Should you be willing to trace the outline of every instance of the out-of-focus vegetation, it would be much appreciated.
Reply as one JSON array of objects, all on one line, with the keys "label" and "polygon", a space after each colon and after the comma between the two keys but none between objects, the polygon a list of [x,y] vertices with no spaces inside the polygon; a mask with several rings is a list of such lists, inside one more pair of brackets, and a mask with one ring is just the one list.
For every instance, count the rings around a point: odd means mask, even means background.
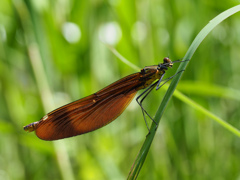
[{"label": "out-of-focus vegetation", "polygon": [[[93,93],[118,79],[136,71],[117,59],[103,42],[110,44],[123,56],[133,63],[141,68],[161,62],[163,57],[168,56],[173,60],[182,58],[195,36],[210,20],[221,12],[237,4],[237,1],[159,1],[155,0],[147,1],[110,0],[74,1],[61,0],[55,1],[1,0],[0,11],[0,148],[0,179],[100,179],[126,179],[127,175],[147,133],[147,129],[139,107],[134,100],[121,116],[117,120],[105,127],[88,134],[54,142],[47,142],[39,139],[32,133],[27,133],[23,131],[22,127],[32,122],[37,121],[48,112],[62,105]],[[240,139],[236,136],[209,118],[173,97],[166,110],[148,156],[138,179],[240,179]],[[240,130],[240,94],[240,70],[240,14],[236,14],[219,25],[204,41],[196,52],[181,81],[178,90],[224,120]],[[164,89],[152,92],[143,104],[150,114],[154,114],[164,94]],[[166,74],[172,76],[176,71],[176,66]]]}]

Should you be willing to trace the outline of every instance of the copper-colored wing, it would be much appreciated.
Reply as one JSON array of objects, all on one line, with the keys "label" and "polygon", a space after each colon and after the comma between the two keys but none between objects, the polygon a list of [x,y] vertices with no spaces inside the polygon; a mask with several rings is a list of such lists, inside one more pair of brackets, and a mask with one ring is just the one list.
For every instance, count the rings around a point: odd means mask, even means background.
[{"label": "copper-colored wing", "polygon": [[94,94],[61,107],[49,113],[45,116],[39,121],[24,127],[25,130],[30,131],[35,130],[38,137],[45,140],[55,140],[74,136],[93,131],[104,126],[111,122],[115,119],[124,111],[127,106],[131,101],[135,95],[137,91],[137,87],[141,86],[142,82],[138,80],[140,75],[139,73],[135,73],[119,80]]}]

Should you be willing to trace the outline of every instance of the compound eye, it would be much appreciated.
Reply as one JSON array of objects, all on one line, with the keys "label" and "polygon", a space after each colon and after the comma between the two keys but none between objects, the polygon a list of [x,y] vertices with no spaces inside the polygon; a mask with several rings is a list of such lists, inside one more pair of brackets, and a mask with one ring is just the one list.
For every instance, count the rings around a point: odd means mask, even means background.
[{"label": "compound eye", "polygon": [[167,57],[166,57],[163,59],[164,63],[170,63],[172,61]]}]

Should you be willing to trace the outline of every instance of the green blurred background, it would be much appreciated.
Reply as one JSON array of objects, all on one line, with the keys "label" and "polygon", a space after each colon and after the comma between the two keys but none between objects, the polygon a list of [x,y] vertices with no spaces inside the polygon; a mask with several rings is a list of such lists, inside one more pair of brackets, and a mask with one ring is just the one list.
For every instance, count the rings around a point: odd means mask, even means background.
[{"label": "green blurred background", "polygon": [[[54,1],[42,0],[1,0],[0,7],[0,139],[0,179],[32,179],[36,180],[49,179],[63,179],[67,180],[80,179],[86,180],[125,179],[148,132],[142,116],[140,108],[134,100],[121,116],[115,121],[107,126],[91,133],[76,137],[52,142],[43,141],[37,138],[34,133],[27,133],[23,131],[23,126],[38,120],[48,112],[60,106],[91,94],[119,79],[137,71],[119,60],[107,47],[103,42],[112,45],[123,56],[131,62],[141,68],[162,62],[163,57],[169,56],[173,61],[182,58],[196,35],[209,21],[223,11],[238,4],[240,1],[174,0],[167,1],[159,0],[92,0],[88,1],[78,0],[58,0]],[[166,110],[147,158],[138,179],[193,179],[197,180],[208,179],[240,179],[240,141],[238,137],[204,115],[183,102],[173,97]],[[194,55],[179,84],[178,89],[187,96],[226,121],[233,126],[240,129],[239,93],[240,87],[240,14],[239,13],[224,21],[207,36]],[[150,114],[154,115],[166,89],[162,87],[158,92],[154,91],[144,102],[144,106]],[[172,76],[176,72],[177,64],[167,72],[167,76]]]}]

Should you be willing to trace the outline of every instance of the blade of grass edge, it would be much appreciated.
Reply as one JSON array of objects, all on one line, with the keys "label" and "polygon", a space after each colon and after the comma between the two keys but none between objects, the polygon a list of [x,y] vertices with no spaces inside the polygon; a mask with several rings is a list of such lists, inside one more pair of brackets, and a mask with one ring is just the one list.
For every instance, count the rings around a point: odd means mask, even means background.
[{"label": "blade of grass edge", "polygon": [[[196,50],[205,37],[220,23],[227,18],[236,13],[240,10],[240,5],[238,5],[231,8],[229,9],[220,14],[210,21],[200,32],[196,37],[192,43],[186,54],[183,59],[184,60],[190,60]],[[133,165],[132,166],[128,176],[128,179],[137,179],[137,178],[146,158],[148,152],[156,132],[156,126],[153,122],[150,129],[150,133],[146,138],[137,156]],[[154,120],[159,124],[160,120],[165,109],[178,83],[183,72],[182,72],[173,78],[173,79],[161,103],[155,115],[155,116]],[[189,61],[187,61],[180,64],[178,69],[177,72],[185,69]]]}]

